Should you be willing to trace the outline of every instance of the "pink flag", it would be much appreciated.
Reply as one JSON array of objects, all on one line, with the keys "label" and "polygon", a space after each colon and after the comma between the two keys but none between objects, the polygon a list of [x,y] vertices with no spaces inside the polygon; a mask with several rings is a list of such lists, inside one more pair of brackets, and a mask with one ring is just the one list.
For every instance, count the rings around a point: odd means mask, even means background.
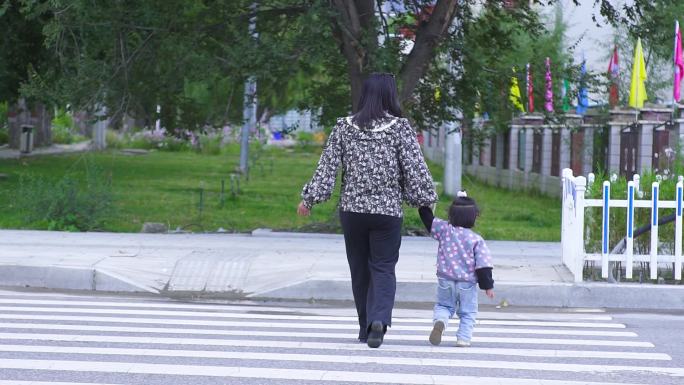
[{"label": "pink flag", "polygon": [[553,112],[554,108],[553,103],[553,97],[552,80],[550,64],[550,58],[546,57],[546,73],[545,77],[546,83],[545,98],[545,102],[544,107],[547,112]]},{"label": "pink flag", "polygon": [[619,102],[618,81],[619,83],[619,65],[618,50],[616,45],[608,68],[608,76],[610,81],[609,96],[609,105],[613,107],[617,106]]},{"label": "pink flag", "polygon": [[684,77],[684,57],[682,51],[682,37],[678,21],[676,21],[675,28],[675,36],[674,59],[674,76],[673,97],[675,102],[679,102],[680,98],[681,82]]},{"label": "pink flag", "polygon": [[530,113],[534,112],[534,98],[533,87],[532,76],[530,70],[530,66],[529,62],[526,66],[526,83],[528,103],[528,112]]}]

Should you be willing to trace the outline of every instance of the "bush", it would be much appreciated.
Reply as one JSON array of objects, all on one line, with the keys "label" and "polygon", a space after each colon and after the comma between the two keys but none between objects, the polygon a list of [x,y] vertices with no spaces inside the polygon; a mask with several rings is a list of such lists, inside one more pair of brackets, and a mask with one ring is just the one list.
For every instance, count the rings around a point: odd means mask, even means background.
[{"label": "bush", "polygon": [[167,137],[156,147],[163,151],[173,152],[188,151],[190,148],[190,144],[186,141],[182,139],[174,137]]},{"label": "bush", "polygon": [[129,143],[129,139],[124,135],[120,134],[115,131],[107,129],[106,134],[106,143],[109,148],[119,149],[126,148]]},{"label": "bush", "polygon": [[129,148],[144,149],[150,150],[154,149],[173,152],[189,150],[191,146],[186,140],[174,136],[170,136],[164,128],[149,130],[138,132],[132,135],[126,143]]},{"label": "bush", "polygon": [[199,137],[199,149],[202,154],[213,155],[218,155],[221,153],[222,143],[222,137],[218,135],[203,135]]},{"label": "bush", "polygon": [[59,110],[55,116],[52,121],[52,142],[60,144],[70,144],[75,142],[76,136],[72,133],[73,124],[73,120],[71,116],[63,110]]},{"label": "bush", "polygon": [[17,200],[17,207],[23,212],[26,223],[45,222],[48,230],[87,231],[104,229],[105,220],[112,214],[113,206],[113,198],[111,180],[105,174],[103,170],[86,158],[82,158],[83,167],[80,171],[74,168],[60,179],[56,181],[46,177],[38,177],[27,174],[21,175]]},{"label": "bush", "polygon": [[107,141],[110,147],[119,149],[124,147],[140,149],[156,149],[162,151],[176,152],[194,150],[200,153],[211,155],[220,155],[225,138],[222,133],[218,131],[207,134],[198,135],[191,131],[186,131],[170,135],[164,128],[157,130],[146,130],[134,133],[131,137],[120,135],[109,130],[107,134]]},{"label": "bush", "polygon": [[301,146],[310,146],[314,144],[314,134],[310,132],[301,131],[299,132],[298,132],[296,137],[297,143]]},{"label": "bush", "polygon": [[154,149],[156,148],[156,144],[151,143],[147,140],[141,136],[137,135],[133,135],[127,143],[126,147],[136,149]]},{"label": "bush", "polygon": [[225,144],[234,143],[238,141],[238,134],[239,130],[235,129],[232,128],[234,127],[229,126],[225,126],[221,129],[222,143],[223,144]]},{"label": "bush", "polygon": [[52,121],[52,126],[55,127],[66,128],[70,130],[72,129],[74,124],[73,119],[65,110],[60,109],[55,116]]},{"label": "bush", "polygon": [[324,132],[320,131],[313,134],[313,137],[315,144],[320,145],[324,145],[326,141],[327,137],[327,136]]},{"label": "bush", "polygon": [[52,126],[52,139],[53,143],[62,144],[70,144],[74,142],[74,138],[71,132],[68,128],[61,126]]},{"label": "bush", "polygon": [[8,131],[6,127],[0,126],[0,145],[3,145],[8,143],[9,141],[9,136]]},{"label": "bush", "polygon": [[0,105],[0,146],[9,142],[8,124],[7,120],[8,106],[7,102],[2,102]]}]

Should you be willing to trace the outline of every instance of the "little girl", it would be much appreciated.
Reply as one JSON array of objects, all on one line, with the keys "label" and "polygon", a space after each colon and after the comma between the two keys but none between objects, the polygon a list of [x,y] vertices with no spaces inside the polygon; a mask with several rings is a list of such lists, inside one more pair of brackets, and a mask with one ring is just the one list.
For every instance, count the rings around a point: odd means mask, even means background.
[{"label": "little girl", "polygon": [[431,236],[439,242],[437,258],[437,271],[438,283],[436,303],[434,307],[433,328],[429,338],[430,344],[439,345],[450,318],[456,313],[460,320],[457,336],[456,346],[469,347],[478,309],[478,294],[476,284],[484,291],[489,298],[493,298],[492,260],[490,252],[481,236],[471,230],[479,214],[479,210],[474,200],[468,197],[465,191],[460,191],[448,210],[449,222],[434,217],[432,209],[428,207],[420,207],[419,214]]}]

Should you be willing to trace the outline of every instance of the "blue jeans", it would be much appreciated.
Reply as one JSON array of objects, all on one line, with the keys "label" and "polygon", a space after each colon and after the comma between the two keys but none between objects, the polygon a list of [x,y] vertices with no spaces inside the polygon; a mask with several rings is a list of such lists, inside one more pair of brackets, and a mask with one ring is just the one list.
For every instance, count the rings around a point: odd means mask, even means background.
[{"label": "blue jeans", "polygon": [[460,282],[439,278],[438,282],[436,303],[434,307],[434,322],[438,321],[442,321],[446,327],[450,318],[456,313],[460,320],[459,327],[457,333],[457,338],[461,340],[470,341],[472,337],[472,333],[475,323],[476,317],[478,310],[478,297],[477,284],[468,282]]}]

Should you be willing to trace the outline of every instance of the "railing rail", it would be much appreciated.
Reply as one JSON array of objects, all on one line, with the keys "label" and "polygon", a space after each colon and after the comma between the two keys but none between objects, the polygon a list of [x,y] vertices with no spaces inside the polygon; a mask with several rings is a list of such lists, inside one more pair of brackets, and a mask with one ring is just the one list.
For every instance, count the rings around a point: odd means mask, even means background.
[{"label": "railing rail", "polygon": [[[639,188],[637,176],[627,184],[626,199],[611,199],[611,183],[605,180],[601,187],[601,199],[584,199],[588,180],[582,176],[574,176],[571,169],[564,169],[562,176],[562,227],[561,232],[562,260],[571,272],[576,282],[583,281],[583,269],[585,261],[601,261],[601,276],[608,279],[609,271],[609,262],[619,261],[625,263],[625,277],[630,280],[633,276],[633,262],[648,262],[650,266],[650,279],[658,279],[658,263],[674,263],[674,280],[682,280],[682,222],[684,191],[684,183],[681,177],[676,185],[675,200],[660,200],[660,182],[653,182],[651,186],[651,200],[635,199]],[[585,209],[591,207],[602,208],[601,223],[601,253],[586,253],[584,245]],[[674,255],[658,254],[659,238],[659,209],[675,209],[675,230]],[[635,209],[650,209],[650,251],[648,255],[634,254],[635,220]],[[612,253],[610,247],[611,243],[610,214],[612,209],[626,209],[626,222],[624,228],[625,250],[623,254]],[[588,179],[593,183],[593,176]]]}]

